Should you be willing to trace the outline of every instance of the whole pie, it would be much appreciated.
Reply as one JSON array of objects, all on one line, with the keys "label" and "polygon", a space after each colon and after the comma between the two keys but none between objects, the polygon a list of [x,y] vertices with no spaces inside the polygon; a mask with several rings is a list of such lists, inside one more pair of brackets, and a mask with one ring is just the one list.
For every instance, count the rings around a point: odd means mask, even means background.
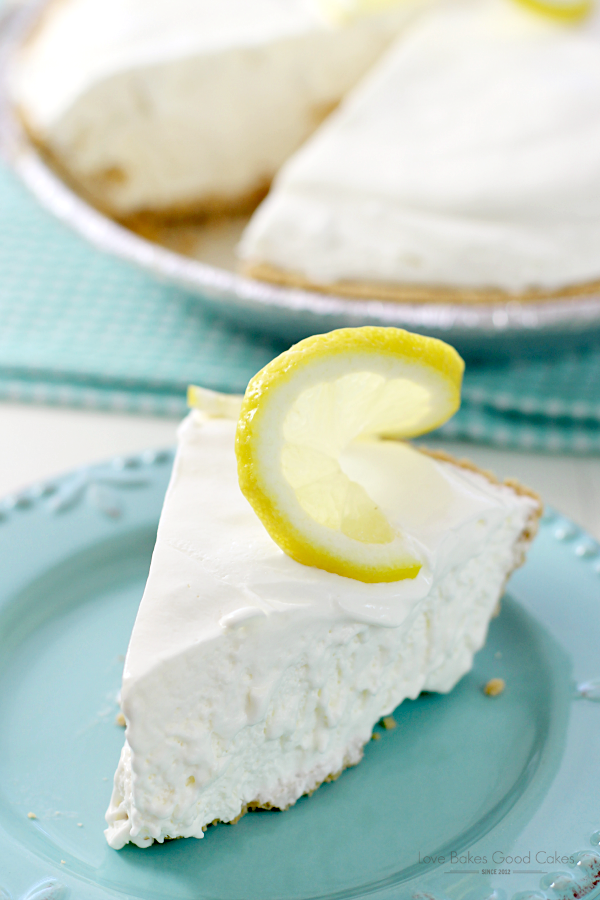
[{"label": "whole pie", "polygon": [[133,224],[141,217],[168,218],[255,209],[239,245],[240,269],[251,277],[352,296],[400,300],[480,301],[561,297],[588,291],[600,281],[600,29],[597,12],[568,21],[535,12],[515,0],[401,0],[380,4],[341,0],[104,0],[54,0],[21,50],[12,72],[14,97],[29,132],[78,188],[112,216]]}]

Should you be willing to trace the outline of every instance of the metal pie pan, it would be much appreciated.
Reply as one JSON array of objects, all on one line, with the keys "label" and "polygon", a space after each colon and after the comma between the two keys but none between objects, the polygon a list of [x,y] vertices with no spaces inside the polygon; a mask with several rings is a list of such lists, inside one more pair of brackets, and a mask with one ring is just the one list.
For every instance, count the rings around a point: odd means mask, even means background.
[{"label": "metal pie pan", "polygon": [[563,299],[538,300],[527,303],[514,300],[489,304],[411,303],[350,298],[269,284],[248,278],[145,239],[108,218],[80,197],[52,170],[29,141],[10,103],[8,84],[9,61],[48,1],[35,1],[8,7],[0,23],[0,151],[40,203],[99,249],[130,262],[195,297],[199,304],[249,329],[274,333],[288,342],[335,328],[368,324],[399,326],[450,341],[468,359],[486,361],[514,356],[548,355],[600,342],[600,293],[591,293]]}]

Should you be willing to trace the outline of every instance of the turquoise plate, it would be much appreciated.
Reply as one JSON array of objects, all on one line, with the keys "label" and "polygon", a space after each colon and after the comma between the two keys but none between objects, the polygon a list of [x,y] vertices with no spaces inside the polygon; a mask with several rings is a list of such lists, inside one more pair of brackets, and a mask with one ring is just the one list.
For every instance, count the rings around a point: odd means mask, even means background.
[{"label": "turquoise plate", "polygon": [[[374,896],[383,900],[579,900],[596,896],[600,882],[600,570],[598,546],[565,519],[548,514],[526,566],[514,576],[485,648],[477,655],[475,667],[448,696],[425,695],[396,709],[397,727],[368,744],[363,762],[287,811],[249,814],[236,825],[211,827],[203,838],[114,852],[104,843],[103,818],[124,733],[115,721],[122,662],[146,575],[172,454],[152,453],[83,470],[8,499],[0,507],[0,900],[104,900],[120,898],[151,900],[341,900]],[[492,677],[504,678],[507,687],[499,697],[486,697],[481,688]]]}]

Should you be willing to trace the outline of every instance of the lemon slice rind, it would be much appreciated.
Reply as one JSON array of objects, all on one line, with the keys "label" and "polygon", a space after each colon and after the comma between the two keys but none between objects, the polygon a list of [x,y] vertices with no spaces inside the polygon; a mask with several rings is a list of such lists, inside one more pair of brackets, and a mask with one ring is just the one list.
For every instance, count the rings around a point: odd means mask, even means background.
[{"label": "lemon slice rind", "polygon": [[542,15],[555,21],[561,22],[565,24],[576,23],[580,21],[589,15],[593,7],[592,0],[574,0],[574,2],[566,2],[566,0],[533,0],[516,0],[516,2],[530,11]]},{"label": "lemon slice rind", "polygon": [[338,463],[345,442],[376,437],[406,438],[422,434],[443,424],[460,405],[460,387],[464,365],[458,354],[446,343],[396,329],[367,326],[355,329],[344,329],[306,339],[278,357],[252,378],[243,401],[235,438],[240,488],[276,543],[291,557],[301,563],[365,582],[386,582],[416,577],[423,564],[407,536],[393,533],[383,515],[361,487],[347,477]]}]

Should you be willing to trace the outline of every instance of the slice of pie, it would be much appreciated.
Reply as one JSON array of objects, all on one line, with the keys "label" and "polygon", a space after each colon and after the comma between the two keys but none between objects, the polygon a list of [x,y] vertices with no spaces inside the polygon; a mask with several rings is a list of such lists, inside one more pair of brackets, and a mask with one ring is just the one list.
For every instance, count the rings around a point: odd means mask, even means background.
[{"label": "slice of pie", "polygon": [[588,291],[600,279],[600,167],[600,9],[578,23],[563,24],[508,0],[459,0],[424,10],[376,67],[280,172],[268,197],[256,211],[239,248],[244,271],[256,278],[350,296],[413,301],[492,301],[512,296],[523,300]]},{"label": "slice of pie", "polygon": [[273,175],[374,62],[410,16],[420,0],[408,0],[395,9],[345,24],[328,18],[326,0],[64,0],[52,0],[12,66],[13,95],[28,130],[70,180],[99,207],[115,217],[132,221],[144,213],[163,218],[253,208],[268,188]]},{"label": "slice of pie", "polygon": [[514,484],[502,484],[468,464],[421,451],[401,441],[364,438],[342,463],[354,479],[370,471],[368,491],[396,531],[402,531],[421,564],[417,575],[399,581],[368,583],[298,562],[279,550],[239,487],[234,447],[239,400],[217,401],[192,411],[180,429],[178,450],[161,517],[148,581],[131,637],[123,675],[122,708],[128,726],[107,817],[107,842],[116,850],[131,842],[142,847],[174,837],[200,837],[214,821],[233,822],[252,807],[284,809],[360,760],[375,723],[406,698],[415,698],[422,690],[448,692],[470,668],[511,571],[523,561],[541,510],[538,498]]}]

